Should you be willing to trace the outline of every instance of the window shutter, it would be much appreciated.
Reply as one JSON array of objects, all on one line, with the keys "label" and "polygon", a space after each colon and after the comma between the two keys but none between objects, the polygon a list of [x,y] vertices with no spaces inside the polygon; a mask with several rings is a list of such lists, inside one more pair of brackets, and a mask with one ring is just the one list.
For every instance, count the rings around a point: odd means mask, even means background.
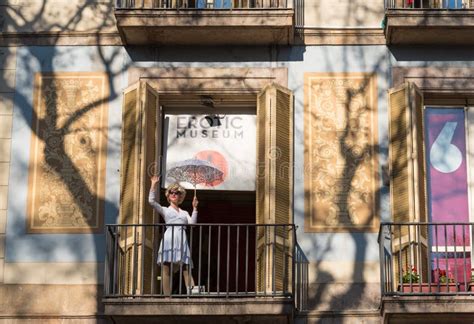
[{"label": "window shutter", "polygon": [[[138,185],[138,155],[139,149],[137,144],[138,138],[137,128],[136,126],[139,122],[139,89],[138,84],[135,84],[125,90],[123,97],[122,120],[122,144],[120,177],[120,189],[119,224],[136,224],[138,215],[136,202]],[[133,243],[136,238],[131,230],[125,227],[119,228],[120,245],[119,250],[120,265],[119,280],[119,288],[121,294],[133,294],[132,282],[133,274],[133,262],[132,258],[134,257],[133,248],[137,245]]]},{"label": "window shutter", "polygon": [[150,188],[150,176],[154,173],[159,173],[158,163],[160,162],[158,159],[161,150],[161,146],[160,135],[161,137],[160,127],[161,115],[160,110],[158,93],[148,84],[143,81],[142,92],[142,102],[143,108],[141,126],[143,133],[141,139],[141,149],[142,155],[140,173],[142,179],[140,203],[140,216],[139,223],[149,224],[154,222],[154,210],[148,202],[148,195]]},{"label": "window shutter", "polygon": [[140,81],[125,90],[122,117],[122,144],[121,167],[121,185],[120,218],[120,224],[140,224],[153,222],[153,210],[147,202],[147,198],[150,185],[149,176],[153,169],[157,167],[158,157],[160,149],[160,127],[159,123],[160,114],[158,93],[151,88],[146,82]]},{"label": "window shutter", "polygon": [[[257,224],[267,225],[272,224],[292,224],[293,192],[293,96],[291,91],[275,84],[271,84],[265,87],[257,97],[257,118],[258,122],[257,133],[258,142],[257,155],[257,183],[256,187],[257,203]],[[257,231],[257,288],[259,292],[270,293],[274,291],[289,291],[291,287],[291,278],[290,267],[292,255],[291,247],[294,242],[288,227],[259,227]]]},{"label": "window shutter", "polygon": [[[124,101],[122,115],[122,138],[120,214],[119,223],[124,224],[147,224],[154,222],[154,212],[147,202],[147,198],[150,187],[149,179],[151,172],[157,168],[157,160],[160,149],[160,115],[158,94],[145,81],[140,81],[124,90]],[[150,293],[154,284],[152,280],[156,271],[152,258],[153,244],[153,230],[150,228],[145,231],[142,227],[121,229],[121,245],[128,255],[124,257],[129,265],[125,269],[126,273],[124,277],[127,282],[122,286],[126,288],[125,294],[142,293]]]},{"label": "window shutter", "polygon": [[119,222],[122,224],[132,224],[137,222],[138,211],[135,204],[138,175],[138,157],[139,149],[137,144],[139,136],[137,127],[139,120],[139,99],[138,101],[139,92],[138,83],[124,90],[124,94],[122,114],[122,142],[121,165],[121,169],[120,208],[120,217]]},{"label": "window shutter", "polygon": [[[426,180],[426,166],[425,153],[424,136],[425,132],[424,125],[424,111],[423,94],[415,84],[411,84],[411,89],[412,115],[414,127],[412,134],[414,139],[414,162],[415,168],[414,172],[415,204],[415,219],[420,222],[428,222]],[[419,233],[416,232],[413,234],[417,235],[418,247],[417,253],[414,258],[416,264],[423,281],[427,283],[429,268],[429,255],[428,230],[428,226],[422,226],[417,229]]]},{"label": "window shutter", "polygon": [[[416,169],[415,170],[415,174],[414,183],[416,199],[415,200],[415,218],[420,222],[428,222],[427,209],[426,176],[426,170],[425,149],[424,136],[425,132],[424,125],[424,110],[423,95],[417,86],[413,84],[411,89],[412,93],[411,95],[413,104],[413,113],[414,127],[413,134],[415,147],[414,148],[414,156]],[[427,234],[425,236],[426,239]]]},{"label": "window shutter", "polygon": [[[389,91],[390,124],[389,131],[390,142],[389,147],[391,208],[392,220],[396,222],[427,222],[424,150],[423,105],[423,96],[419,89],[413,83],[406,83],[401,86]],[[401,276],[400,267],[405,270],[410,266],[416,266],[418,270],[425,277],[427,273],[428,260],[427,237],[427,228],[422,226],[418,228],[411,226],[399,226],[395,225],[392,229],[395,275],[395,282],[399,281]]]},{"label": "window shutter", "polygon": [[[150,176],[154,173],[160,173],[159,157],[161,150],[161,112],[159,102],[159,94],[147,83],[142,81],[142,103],[143,107],[142,118],[142,128],[143,132],[141,146],[141,174],[142,180],[140,202],[140,210],[139,214],[140,220],[140,224],[151,224],[158,222],[156,213],[148,202],[148,195],[150,188]],[[140,264],[144,268],[139,270],[143,275],[138,285],[142,293],[148,294],[153,292],[157,282],[153,278],[157,277],[157,266],[153,259],[153,246],[161,239],[153,236],[159,234],[150,227],[145,228],[141,228],[140,235],[145,235],[141,239],[140,244],[144,245],[144,252],[141,245],[139,250],[140,254],[139,258]],[[141,258],[144,259],[142,264]]]},{"label": "window shutter", "polygon": [[268,210],[268,198],[266,194],[269,186],[268,182],[269,178],[268,174],[268,162],[266,158],[266,154],[267,144],[266,139],[269,138],[269,129],[267,129],[267,108],[268,106],[267,101],[268,95],[264,92],[258,93],[257,102],[257,153],[256,198],[256,220],[257,224],[265,224],[265,211]]}]

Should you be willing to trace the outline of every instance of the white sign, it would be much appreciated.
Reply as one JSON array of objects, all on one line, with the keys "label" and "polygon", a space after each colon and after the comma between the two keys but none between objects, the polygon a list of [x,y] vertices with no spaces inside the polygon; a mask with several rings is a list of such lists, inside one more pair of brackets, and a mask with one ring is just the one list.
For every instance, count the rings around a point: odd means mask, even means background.
[{"label": "white sign", "polygon": [[[181,179],[175,179],[171,177],[173,167],[183,167],[183,161],[188,160],[192,164],[194,160],[201,165],[205,164],[218,169],[217,174],[223,175],[208,183],[197,184],[196,189],[232,190],[251,191],[255,190],[256,164],[256,115],[230,114],[232,115],[165,115],[165,133],[167,137],[164,157],[164,164],[166,168],[164,180],[165,187],[178,180],[186,189],[194,188],[191,180],[185,182]],[[201,162],[196,160],[202,160],[207,162]]]}]

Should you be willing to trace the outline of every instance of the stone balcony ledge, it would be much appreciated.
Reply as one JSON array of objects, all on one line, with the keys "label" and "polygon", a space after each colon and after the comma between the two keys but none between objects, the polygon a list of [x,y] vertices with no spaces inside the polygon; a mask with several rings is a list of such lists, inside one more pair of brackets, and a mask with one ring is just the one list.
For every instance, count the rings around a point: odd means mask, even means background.
[{"label": "stone balcony ledge", "polygon": [[103,298],[102,301],[105,307],[104,314],[113,319],[115,323],[129,323],[146,322],[147,319],[154,319],[150,322],[156,323],[160,318],[166,319],[173,318],[172,316],[178,316],[180,323],[194,322],[198,323],[213,321],[217,323],[225,322],[230,318],[244,318],[250,316],[257,316],[267,323],[277,324],[282,323],[290,323],[294,315],[294,301],[290,298],[279,297],[273,298],[269,297],[249,298],[202,298],[184,297],[182,298]]},{"label": "stone balcony ledge", "polygon": [[115,15],[119,31],[123,42],[128,45],[250,45],[289,44],[293,43],[294,25],[294,10],[283,8],[269,8],[267,9],[153,9],[115,9]]},{"label": "stone balcony ledge", "polygon": [[474,9],[386,9],[385,34],[387,45],[474,45],[474,36]]},{"label": "stone balcony ledge", "polygon": [[409,320],[412,323],[448,323],[454,321],[458,324],[468,323],[472,324],[474,316],[474,296],[465,295],[459,296],[450,295],[442,296],[434,296],[421,295],[417,296],[405,296],[383,297],[382,300],[381,311],[383,319],[383,323],[405,323]]}]

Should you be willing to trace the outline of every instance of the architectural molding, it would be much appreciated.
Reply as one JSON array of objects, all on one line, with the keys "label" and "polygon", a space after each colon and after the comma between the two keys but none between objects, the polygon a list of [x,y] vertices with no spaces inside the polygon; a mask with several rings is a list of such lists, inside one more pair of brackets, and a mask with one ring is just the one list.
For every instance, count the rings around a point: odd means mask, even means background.
[{"label": "architectural molding", "polygon": [[176,105],[181,106],[189,104],[194,105],[201,100],[201,95],[212,95],[216,107],[233,106],[256,106],[256,94],[262,90],[265,86],[271,83],[275,83],[284,87],[288,86],[288,68],[248,68],[130,68],[128,72],[129,79],[128,82],[129,85],[139,80],[147,80],[150,85],[160,93],[160,104],[171,106]]},{"label": "architectural molding", "polygon": [[383,318],[382,323],[389,323],[393,322],[398,323],[404,322],[419,323],[425,323],[433,321],[437,323],[446,323],[451,321],[455,318],[457,323],[472,323],[474,311],[474,304],[472,301],[472,296],[419,296],[415,298],[412,296],[398,296],[394,297],[382,297],[381,312]]},{"label": "architectural molding", "polygon": [[386,41],[382,28],[336,28],[298,27],[296,28],[295,45],[385,45]]},{"label": "architectural molding", "polygon": [[179,68],[132,68],[128,71],[129,79],[128,84],[132,84],[140,79],[148,79],[150,83],[157,82],[159,91],[178,94],[198,91],[202,92],[217,90],[226,93],[240,93],[244,92],[257,93],[266,85],[272,81],[284,87],[288,87],[288,68],[257,68],[253,67],[243,68]]},{"label": "architectural molding", "polygon": [[453,96],[469,98],[474,98],[474,89],[473,85],[474,81],[474,68],[462,67],[463,68],[451,67],[394,67],[392,70],[392,82],[393,86],[397,86],[407,81],[412,82],[418,86],[425,96],[436,96],[440,97],[447,96]]},{"label": "architectural molding", "polygon": [[0,46],[46,46],[50,45],[65,46],[81,46],[102,45],[100,46],[123,45],[118,32],[68,32],[58,31],[52,32],[37,32],[33,33],[21,32],[6,32],[0,33]]},{"label": "architectural molding", "polygon": [[445,9],[419,9],[411,8],[409,9],[387,9],[385,17],[385,32],[387,44],[392,45],[419,45],[423,44],[440,45],[473,45],[473,39],[472,35],[474,28],[474,9],[453,10]]},{"label": "architectural molding", "polygon": [[345,232],[362,231],[375,232],[379,230],[378,183],[378,119],[376,75],[371,73],[306,73],[304,82],[305,138],[304,174],[305,178],[305,232]]},{"label": "architectural molding", "polygon": [[122,8],[114,10],[117,26],[122,37],[124,44],[133,45],[260,45],[269,45],[273,44],[288,45],[293,42],[294,30],[294,10],[290,8],[252,9],[213,10],[191,9],[179,10],[157,9]]},{"label": "architectural molding", "polygon": [[379,323],[380,319],[380,310],[376,309],[372,310],[360,310],[326,311],[315,311],[301,312],[297,318],[301,317],[303,318],[308,317],[312,319],[319,318],[355,318],[353,317],[360,318],[372,318]]},{"label": "architectural molding", "polygon": [[101,72],[59,72],[57,73],[36,73],[33,103],[33,111],[29,171],[27,219],[27,233],[102,233],[103,229],[107,135],[109,88],[108,74]]},{"label": "architectural molding", "polygon": [[[42,45],[85,46],[100,45],[104,46],[119,45],[123,45],[119,32],[88,32],[53,31],[49,32],[39,32],[35,33],[21,32],[4,32],[0,34],[0,46],[38,46]],[[386,45],[385,37],[382,28],[329,28],[307,27],[300,27],[295,30],[294,45]]]},{"label": "architectural molding", "polygon": [[194,298],[188,299],[184,302],[182,299],[136,298],[132,299],[128,298],[104,298],[103,302],[105,306],[105,313],[113,317],[130,316],[181,316],[185,315],[198,316],[241,316],[239,315],[269,316],[284,317],[291,316],[292,312],[293,303],[290,299],[274,297],[262,297],[260,298]]}]

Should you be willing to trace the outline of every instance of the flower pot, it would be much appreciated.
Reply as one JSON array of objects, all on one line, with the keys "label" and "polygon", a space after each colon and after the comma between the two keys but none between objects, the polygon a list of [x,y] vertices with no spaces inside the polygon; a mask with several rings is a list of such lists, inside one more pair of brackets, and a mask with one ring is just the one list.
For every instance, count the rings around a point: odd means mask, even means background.
[{"label": "flower pot", "polygon": [[443,293],[450,292],[458,292],[459,290],[459,283],[447,283],[449,284],[444,283],[440,283],[439,292],[445,292]]},{"label": "flower pot", "polygon": [[410,286],[410,283],[403,283],[399,288],[400,291],[404,293],[430,293],[437,292],[437,290],[438,290],[436,286],[432,284],[431,287],[431,292],[430,290],[430,286],[426,283],[412,283]]},{"label": "flower pot", "polygon": [[473,292],[474,292],[474,282],[470,282],[468,286],[468,291]]},{"label": "flower pot", "polygon": [[[427,283],[412,283],[412,286],[408,283],[404,283],[399,287],[399,291],[406,293],[446,293],[460,292],[460,287],[459,283],[440,283],[438,287],[438,283],[433,283],[430,285]],[[474,291],[474,283],[470,287],[470,291]]]}]

